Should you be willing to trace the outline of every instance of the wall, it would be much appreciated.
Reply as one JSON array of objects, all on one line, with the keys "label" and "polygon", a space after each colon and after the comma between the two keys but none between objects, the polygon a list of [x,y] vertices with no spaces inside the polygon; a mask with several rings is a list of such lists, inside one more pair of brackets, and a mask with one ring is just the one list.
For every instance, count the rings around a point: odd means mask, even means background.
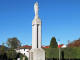
[{"label": "wall", "polygon": [[[19,52],[26,56],[29,57],[29,52],[26,52],[30,49],[19,49],[21,50],[16,50],[17,53],[19,53]],[[26,54],[24,54],[24,53],[25,53]]]}]

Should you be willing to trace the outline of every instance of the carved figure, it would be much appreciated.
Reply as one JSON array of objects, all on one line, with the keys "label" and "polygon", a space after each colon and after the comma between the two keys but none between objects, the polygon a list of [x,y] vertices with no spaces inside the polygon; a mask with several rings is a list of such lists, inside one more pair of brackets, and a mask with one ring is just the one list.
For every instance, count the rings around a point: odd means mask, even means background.
[{"label": "carved figure", "polygon": [[38,3],[37,1],[34,5],[34,8],[35,16],[38,15],[39,8]]}]

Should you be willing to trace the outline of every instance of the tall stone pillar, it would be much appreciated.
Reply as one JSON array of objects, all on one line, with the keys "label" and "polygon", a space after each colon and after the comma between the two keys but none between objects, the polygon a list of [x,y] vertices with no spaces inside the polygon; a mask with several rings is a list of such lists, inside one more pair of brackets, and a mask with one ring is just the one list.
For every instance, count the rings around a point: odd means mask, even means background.
[{"label": "tall stone pillar", "polygon": [[32,49],[34,49],[34,31],[33,33],[34,29],[34,26],[32,26]]},{"label": "tall stone pillar", "polygon": [[38,35],[38,48],[41,49],[41,25],[38,26],[38,32],[39,30]]},{"label": "tall stone pillar", "polygon": [[45,60],[45,52],[41,47],[41,20],[39,18],[38,14],[39,6],[38,8],[38,4],[37,1],[34,5],[35,16],[32,22],[32,47],[30,51],[29,52],[29,60]]},{"label": "tall stone pillar", "polygon": [[34,32],[33,30],[34,34],[34,48],[37,49],[37,25],[38,24],[34,25]]}]

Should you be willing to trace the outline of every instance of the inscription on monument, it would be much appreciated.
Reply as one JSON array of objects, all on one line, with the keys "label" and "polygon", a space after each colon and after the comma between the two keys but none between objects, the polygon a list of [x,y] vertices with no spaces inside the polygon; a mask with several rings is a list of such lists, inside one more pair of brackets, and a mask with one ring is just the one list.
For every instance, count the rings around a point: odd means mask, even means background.
[{"label": "inscription on monument", "polygon": [[42,52],[37,52],[36,54],[36,58],[41,59],[45,58],[45,54]]}]

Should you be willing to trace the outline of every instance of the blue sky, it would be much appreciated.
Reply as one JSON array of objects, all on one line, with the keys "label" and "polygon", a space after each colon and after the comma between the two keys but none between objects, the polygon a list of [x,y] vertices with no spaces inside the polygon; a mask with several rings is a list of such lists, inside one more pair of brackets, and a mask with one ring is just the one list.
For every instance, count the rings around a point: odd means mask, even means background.
[{"label": "blue sky", "polygon": [[22,44],[21,44],[22,46],[28,44],[26,45],[30,45],[31,47],[32,41],[32,20],[33,20],[35,15],[34,10],[34,5],[36,2],[37,1],[39,6],[39,13],[38,13],[40,20],[41,18],[42,24],[42,45],[45,45],[46,46],[50,44],[51,38],[55,36],[57,43],[58,41],[58,36],[61,40],[60,39],[60,44],[65,44],[65,46],[68,42],[66,41],[70,40],[71,42],[76,39],[76,41],[79,37],[80,39],[80,0],[4,0],[0,0],[0,45],[1,45],[3,41],[5,43],[7,40],[7,38],[11,38],[16,37],[19,39]]}]

